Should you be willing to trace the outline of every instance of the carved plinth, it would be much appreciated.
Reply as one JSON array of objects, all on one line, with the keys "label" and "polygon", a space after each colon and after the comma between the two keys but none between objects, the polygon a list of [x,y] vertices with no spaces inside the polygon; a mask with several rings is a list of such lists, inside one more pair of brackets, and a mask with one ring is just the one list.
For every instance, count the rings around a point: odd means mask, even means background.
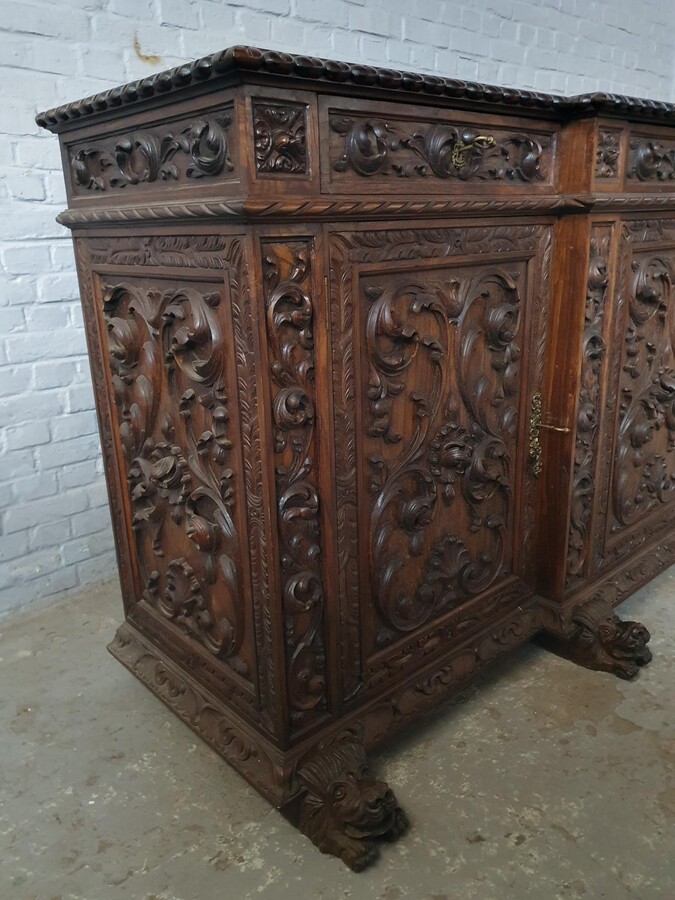
[{"label": "carved plinth", "polygon": [[671,193],[674,107],[607,95],[563,98],[239,47],[38,116],[39,123],[60,134],[69,205],[59,220],[72,227],[126,618],[110,648],[114,655],[323,850],[359,871],[374,860],[381,844],[401,836],[408,822],[390,788],[369,774],[364,752],[542,629],[557,633],[556,649],[584,665],[630,678],[650,658],[647,629],[615,618],[612,607],[675,560],[675,367],[672,284],[675,273],[675,193]]}]

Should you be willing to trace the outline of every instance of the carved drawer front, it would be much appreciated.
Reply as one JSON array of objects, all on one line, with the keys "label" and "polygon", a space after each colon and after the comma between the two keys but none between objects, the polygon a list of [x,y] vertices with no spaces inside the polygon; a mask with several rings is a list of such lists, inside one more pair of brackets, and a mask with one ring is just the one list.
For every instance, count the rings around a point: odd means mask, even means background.
[{"label": "carved drawer front", "polygon": [[322,97],[320,104],[322,190],[335,192],[458,193],[545,192],[555,185],[556,126],[545,122],[484,116],[475,113],[406,106],[404,113],[394,104],[340,101]]},{"label": "carved drawer front", "polygon": [[527,418],[542,375],[550,237],[548,225],[511,225],[502,227],[412,229],[332,235],[331,242],[331,295],[338,516],[337,521],[345,694],[372,686],[465,635],[493,623],[530,597],[532,517],[536,479],[527,443]]},{"label": "carved drawer front", "polygon": [[245,473],[240,452],[250,439],[249,400],[244,396],[252,371],[243,339],[239,240],[199,236],[92,240],[83,245],[93,270],[92,289],[96,310],[84,304],[90,330],[97,315],[112,411],[110,439],[116,444],[122,494],[114,508],[124,509],[136,595],[127,598],[130,616],[158,641],[170,644],[173,656],[184,659],[196,676],[245,707],[255,699],[257,679],[250,574],[255,569],[256,527],[247,523]]},{"label": "carved drawer front", "polygon": [[626,159],[625,184],[627,189],[641,192],[648,191],[675,191],[675,140],[672,135],[672,129],[660,131],[641,129],[635,126],[628,133]]},{"label": "carved drawer front", "polygon": [[70,201],[102,205],[130,204],[140,199],[157,200],[161,194],[163,199],[175,201],[181,196],[192,199],[196,194],[212,198],[218,185],[222,194],[225,185],[240,183],[233,105],[231,99],[215,107],[197,110],[134,125],[127,123],[102,137],[96,131],[89,137],[78,137],[64,144],[64,166]]}]

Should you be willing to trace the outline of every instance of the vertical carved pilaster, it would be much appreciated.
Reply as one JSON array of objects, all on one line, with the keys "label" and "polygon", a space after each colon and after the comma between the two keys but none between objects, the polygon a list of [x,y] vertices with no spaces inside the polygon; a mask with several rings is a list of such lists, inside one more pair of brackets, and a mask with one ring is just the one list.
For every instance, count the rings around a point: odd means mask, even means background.
[{"label": "vertical carved pilaster", "polygon": [[581,380],[578,402],[573,486],[568,543],[567,568],[567,583],[568,587],[583,577],[589,552],[590,524],[595,493],[595,468],[597,464],[598,430],[601,401],[601,380],[606,348],[603,335],[608,286],[608,259],[611,230],[611,225],[597,225],[592,228],[585,312],[585,325],[583,337]]},{"label": "vertical carved pilaster", "polygon": [[267,338],[271,379],[272,420],[273,424],[279,557],[289,700],[292,728],[302,727],[326,706],[326,667],[324,637],[324,591],[321,572],[321,542],[319,500],[318,444],[316,434],[316,402],[314,360],[314,308],[311,294],[311,240],[263,244],[263,266]]}]

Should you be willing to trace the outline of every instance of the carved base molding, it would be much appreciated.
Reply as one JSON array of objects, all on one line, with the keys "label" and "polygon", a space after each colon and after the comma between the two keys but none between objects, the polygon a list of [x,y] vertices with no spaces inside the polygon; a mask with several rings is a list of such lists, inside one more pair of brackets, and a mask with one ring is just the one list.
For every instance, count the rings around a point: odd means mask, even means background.
[{"label": "carved base molding", "polygon": [[351,868],[358,872],[377,858],[379,841],[394,841],[407,828],[407,818],[388,786],[371,775],[364,754],[429,708],[458,691],[490,663],[532,637],[541,627],[535,602],[528,608],[520,609],[389,690],[387,695],[367,704],[321,730],[318,734],[284,753],[244,723],[237,715],[172,662],[128,621],[121,625],[107,649],[131,672],[288,819],[314,842],[323,852],[338,856]]},{"label": "carved base molding", "polygon": [[578,608],[572,616],[574,629],[567,639],[545,634],[538,642],[546,649],[589,669],[609,672],[621,678],[630,679],[637,675],[640,667],[650,662],[652,658],[651,652],[646,646],[650,639],[650,633],[640,622],[623,621],[613,614],[613,608],[610,602],[598,597]]}]

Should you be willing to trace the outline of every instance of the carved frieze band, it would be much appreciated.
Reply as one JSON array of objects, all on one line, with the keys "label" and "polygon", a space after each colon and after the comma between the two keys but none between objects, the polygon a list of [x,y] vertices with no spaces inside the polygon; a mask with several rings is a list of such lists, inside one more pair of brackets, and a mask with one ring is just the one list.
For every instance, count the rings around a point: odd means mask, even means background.
[{"label": "carved frieze band", "polygon": [[194,179],[217,176],[233,170],[234,166],[228,151],[227,130],[233,120],[229,112],[206,116],[170,129],[160,126],[151,126],[142,131],[135,131],[121,137],[97,140],[88,145],[72,147],[69,152],[74,193],[115,190],[138,184],[169,180]]},{"label": "carved frieze band", "polygon": [[252,101],[256,172],[277,175],[290,174],[294,175],[307,173],[306,114],[306,105],[257,99]]},{"label": "carved frieze band", "polygon": [[608,262],[612,230],[610,225],[594,225],[591,232],[589,264],[585,308],[585,323],[583,337],[581,379],[578,399],[573,483],[567,562],[567,585],[571,586],[585,575],[590,539],[589,527],[595,496],[595,469],[597,464],[599,419],[601,414],[602,394],[602,376],[606,352],[605,330],[608,298]]},{"label": "carved frieze band", "polygon": [[280,572],[289,700],[292,726],[303,727],[326,708],[326,659],[324,634],[325,596],[322,578],[319,479],[316,428],[316,399],[314,357],[314,299],[312,295],[312,262],[313,244],[309,241],[263,242],[262,251],[267,340],[271,380]]},{"label": "carved frieze band", "polygon": [[343,136],[342,148],[332,165],[336,172],[352,171],[361,176],[388,175],[407,178],[418,177],[458,178],[462,180],[497,181],[532,183],[550,180],[550,137],[542,134],[535,135],[517,132],[497,135],[480,135],[476,128],[439,124],[413,123],[405,124],[380,118],[351,117],[347,115],[332,115],[329,120],[332,132]]}]

